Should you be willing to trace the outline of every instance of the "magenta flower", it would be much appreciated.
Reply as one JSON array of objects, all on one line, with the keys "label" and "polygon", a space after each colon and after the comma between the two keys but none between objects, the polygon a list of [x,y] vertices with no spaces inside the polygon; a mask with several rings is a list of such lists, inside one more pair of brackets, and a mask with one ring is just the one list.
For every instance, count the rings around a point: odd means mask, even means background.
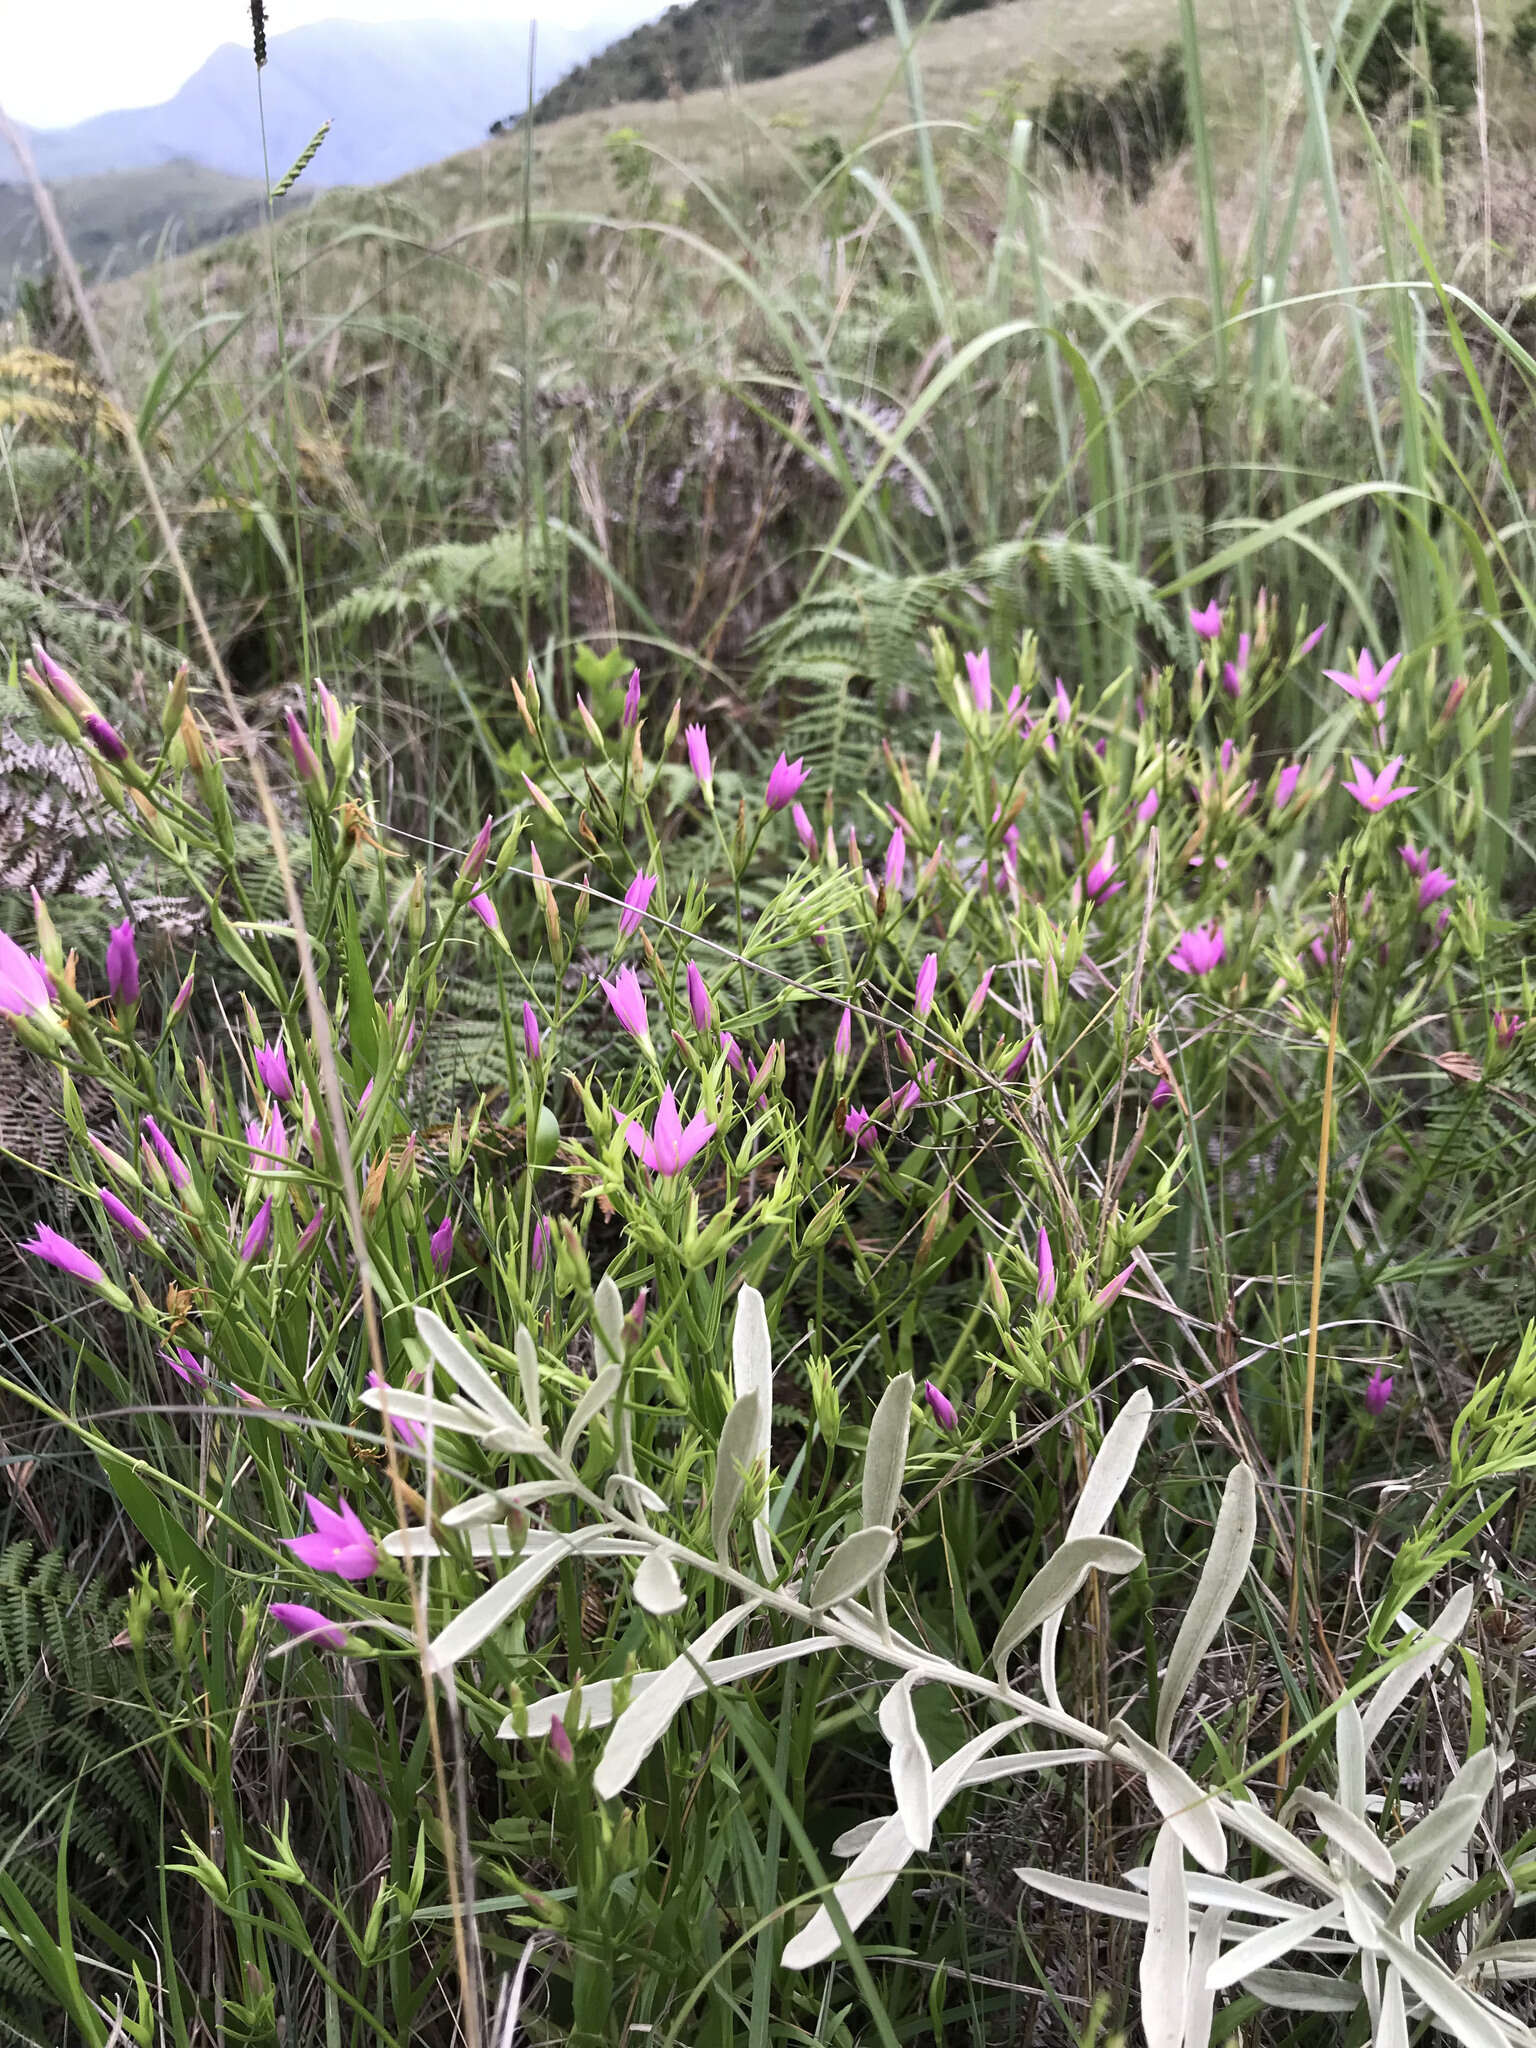
[{"label": "magenta flower", "polygon": [[245,1124],[248,1147],[252,1156],[252,1168],[259,1173],[285,1162],[290,1154],[288,1136],[278,1106],[273,1102],[266,1118],[262,1120],[250,1119]]},{"label": "magenta flower", "polygon": [[1364,1397],[1366,1407],[1373,1418],[1379,1418],[1385,1413],[1392,1396],[1394,1383],[1393,1376],[1384,1374],[1379,1366],[1373,1373],[1366,1387]]},{"label": "magenta flower", "polygon": [[487,816],[473,841],[460,870],[460,881],[467,886],[478,879],[488,853],[492,831],[493,817]]},{"label": "magenta flower", "polygon": [[497,936],[501,935],[498,913],[489,895],[484,892],[477,892],[468,899],[469,907],[489,932]]},{"label": "magenta flower", "polygon": [[701,1034],[708,1035],[714,1029],[712,1003],[706,984],[696,964],[690,961],[687,966],[686,977],[687,996],[695,1029]]},{"label": "magenta flower", "polygon": [[343,715],[341,705],[332,691],[317,677],[314,684],[317,697],[321,707],[322,721],[328,742],[333,748],[339,744],[342,736]]},{"label": "magenta flower", "polygon": [[101,754],[113,763],[120,763],[126,760],[128,755],[127,745],[111,723],[97,711],[92,710],[83,720],[84,734],[91,739]]},{"label": "magenta flower", "polygon": [[557,1765],[562,1768],[571,1766],[574,1761],[574,1748],[568,1731],[563,1720],[557,1716],[552,1719],[548,1733],[548,1745]]},{"label": "magenta flower", "polygon": [[111,1221],[135,1243],[144,1246],[152,1246],[154,1242],[151,1232],[138,1216],[112,1190],[98,1184],[97,1192],[99,1201]]},{"label": "magenta flower", "polygon": [[1501,1049],[1507,1049],[1512,1044],[1523,1028],[1523,1020],[1518,1013],[1507,1013],[1502,1010],[1496,1010],[1493,1015],[1493,1026],[1496,1042]]},{"label": "magenta flower", "polygon": [[782,750],[770,773],[765,793],[765,802],[768,809],[776,812],[784,809],[797,797],[806,780],[803,757],[791,764]]},{"label": "magenta flower", "polygon": [[1316,648],[1323,638],[1326,629],[1325,625],[1320,624],[1304,638],[1297,650],[1297,658],[1304,657]]},{"label": "magenta flower", "polygon": [[1394,787],[1394,781],[1405,757],[1397,755],[1374,776],[1358,757],[1350,756],[1354,779],[1344,781],[1342,785],[1362,806],[1373,814],[1381,812],[1390,804],[1407,798],[1416,793],[1417,786]]},{"label": "magenta flower", "polygon": [[239,1255],[242,1264],[250,1263],[260,1256],[266,1248],[270,1237],[273,1205],[272,1196],[267,1196],[257,1210],[242,1240]]},{"label": "magenta flower", "polygon": [[1136,815],[1139,822],[1148,823],[1157,815],[1160,805],[1160,797],[1156,786],[1150,788],[1137,806]]},{"label": "magenta flower", "polygon": [[1156,1083],[1148,1102],[1148,1110],[1161,1107],[1166,1102],[1174,1099],[1174,1089],[1165,1077],[1160,1077]]},{"label": "magenta flower", "polygon": [[985,971],[967,1003],[962,1020],[962,1028],[968,1028],[976,1022],[988,998],[995,969],[989,966]]},{"label": "magenta flower", "polygon": [[297,774],[303,785],[317,792],[323,792],[325,784],[323,771],[307,735],[294,712],[289,709],[285,714],[287,732]]},{"label": "magenta flower", "polygon": [[451,1263],[454,1243],[454,1228],[451,1213],[446,1213],[429,1237],[429,1254],[432,1265],[439,1276],[445,1275]]},{"label": "magenta flower", "polygon": [[985,715],[989,712],[992,700],[992,688],[989,650],[984,649],[979,654],[968,651],[964,653],[964,661],[975,707],[978,713]]},{"label": "magenta flower", "polygon": [[930,953],[925,958],[918,972],[915,995],[915,1006],[918,1017],[926,1017],[931,1010],[935,996],[938,974],[937,953]]},{"label": "magenta flower", "polygon": [[1228,660],[1223,665],[1223,684],[1229,695],[1236,700],[1241,694],[1251,650],[1250,634],[1243,632],[1239,637],[1236,661]]},{"label": "magenta flower", "polygon": [[255,1064],[262,1083],[279,1102],[286,1103],[292,1101],[293,1091],[283,1043],[279,1040],[262,1046],[255,1051]]},{"label": "magenta flower", "polygon": [[620,969],[612,982],[599,976],[599,984],[603,989],[615,1017],[621,1027],[649,1052],[652,1048],[645,997],[633,969],[627,966]]},{"label": "magenta flower", "polygon": [[1120,892],[1124,885],[1116,880],[1115,839],[1112,834],[1103,852],[1089,868],[1084,881],[1084,892],[1090,902],[1098,902]]},{"label": "magenta flower", "polygon": [[622,724],[624,729],[632,730],[638,722],[640,710],[641,688],[639,667],[635,666],[632,670],[626,688],[622,711]]},{"label": "magenta flower", "polygon": [[955,1406],[939,1387],[932,1380],[925,1380],[924,1399],[938,1427],[947,1432],[952,1431],[957,1427],[958,1418]]},{"label": "magenta flower", "polygon": [[530,1253],[531,1268],[536,1273],[541,1272],[545,1264],[551,1240],[551,1226],[548,1218],[540,1215],[535,1224]]},{"label": "magenta flower", "polygon": [[1222,616],[1219,603],[1213,599],[1203,610],[1191,608],[1188,613],[1189,623],[1196,635],[1203,640],[1214,641],[1219,637],[1222,630]]},{"label": "magenta flower", "polygon": [[541,1044],[541,1033],[537,1016],[531,1004],[525,1000],[522,1009],[522,1019],[525,1042],[525,1050],[529,1059],[538,1060]]},{"label": "magenta flower", "polygon": [[791,815],[793,827],[808,857],[815,859],[819,857],[820,845],[814,828],[803,806],[797,802],[792,806]]},{"label": "magenta flower", "polygon": [[1072,716],[1072,700],[1062,680],[1058,675],[1054,683],[1054,701],[1058,725],[1064,730],[1070,724]]},{"label": "magenta flower", "polygon": [[1324,675],[1333,681],[1349,695],[1373,708],[1378,706],[1394,672],[1402,659],[1402,654],[1393,655],[1378,671],[1369,649],[1361,649],[1356,658],[1352,672],[1325,670]]},{"label": "magenta flower", "polygon": [[1035,1046],[1036,1040],[1033,1036],[1024,1042],[1011,1056],[1002,1069],[999,1078],[1002,1083],[1010,1084],[1018,1078],[1027,1065]]},{"label": "magenta flower", "polygon": [[143,1128],[169,1180],[178,1193],[185,1193],[191,1186],[191,1172],[154,1118],[146,1113],[142,1119]]},{"label": "magenta flower", "polygon": [[669,1179],[682,1172],[704,1148],[715,1133],[716,1127],[700,1110],[685,1128],[680,1121],[672,1088],[668,1085],[664,1090],[655,1116],[652,1133],[648,1135],[638,1120],[625,1118],[623,1122],[624,1137],[631,1150],[654,1175]]},{"label": "magenta flower", "polygon": [[683,729],[691,769],[707,799],[712,799],[712,761],[705,727],[700,724],[690,724]]},{"label": "magenta flower", "polygon": [[738,1043],[728,1031],[722,1030],[719,1035],[719,1041],[728,1065],[733,1072],[740,1074],[745,1073],[745,1063]]},{"label": "magenta flower", "polygon": [[849,1108],[844,1121],[844,1134],[854,1141],[855,1151],[867,1151],[873,1147],[876,1135],[869,1112],[859,1108]]},{"label": "magenta flower", "polygon": [[1219,966],[1226,956],[1224,934],[1219,926],[1212,924],[1194,928],[1182,934],[1169,955],[1169,964],[1182,972],[1195,976],[1204,976]]},{"label": "magenta flower", "polygon": [[903,828],[898,824],[893,830],[886,852],[884,867],[884,881],[888,897],[894,898],[899,895],[904,877],[906,862],[906,842]]},{"label": "magenta flower", "polygon": [[1273,801],[1273,809],[1277,813],[1284,809],[1294,793],[1302,773],[1302,764],[1292,762],[1280,770],[1276,784]]},{"label": "magenta flower", "polygon": [[36,662],[54,692],[74,715],[83,722],[95,709],[91,699],[68,672],[47,653],[40,643],[33,642],[33,651]]},{"label": "magenta flower", "polygon": [[302,1258],[310,1249],[318,1239],[324,1227],[324,1207],[317,1207],[314,1214],[298,1236],[294,1249],[296,1258]]},{"label": "magenta flower", "polygon": [[1113,1303],[1125,1287],[1135,1270],[1134,1260],[1120,1271],[1095,1294],[1091,1305],[1094,1310],[1103,1310]]},{"label": "magenta flower", "polygon": [[1426,910],[1453,890],[1456,885],[1454,879],[1442,868],[1434,867],[1427,870],[1419,882],[1418,904],[1421,911]]},{"label": "magenta flower", "polygon": [[184,1382],[201,1388],[207,1385],[208,1375],[204,1366],[197,1356],[184,1346],[177,1345],[173,1350],[163,1351],[161,1356],[173,1374]]},{"label": "magenta flower", "polygon": [[1042,1225],[1038,1233],[1037,1248],[1038,1279],[1037,1284],[1037,1303],[1041,1306],[1049,1306],[1054,1300],[1058,1289],[1052,1252],[1046,1228]]},{"label": "magenta flower", "polygon": [[137,1003],[140,992],[140,974],[131,919],[125,919],[121,924],[110,928],[106,957],[106,968],[110,995],[115,1002],[126,1004]]},{"label": "magenta flower", "polygon": [[290,1635],[302,1642],[311,1642],[339,1652],[345,1651],[347,1639],[345,1630],[316,1609],[302,1603],[273,1601],[269,1605],[268,1614]]},{"label": "magenta flower", "polygon": [[[425,1432],[422,1427],[413,1421],[400,1416],[390,1415],[386,1425],[407,1449],[418,1449],[425,1443]],[[385,1387],[386,1395],[389,1391],[388,1386],[376,1369],[370,1369],[367,1378],[368,1385],[372,1388]]]},{"label": "magenta flower", "polygon": [[333,1510],[313,1494],[306,1493],[305,1500],[313,1527],[312,1532],[290,1539],[281,1539],[299,1561],[313,1569],[356,1582],[370,1577],[378,1568],[379,1553],[371,1535],[344,1497]]},{"label": "magenta flower", "polygon": [[839,1060],[846,1060],[851,1054],[852,1016],[851,1007],[845,1007],[837,1027],[834,1039],[834,1057]]},{"label": "magenta flower", "polygon": [[626,890],[619,921],[619,929],[622,936],[631,936],[638,930],[658,885],[657,879],[642,870],[636,874]]},{"label": "magenta flower", "polygon": [[95,1286],[107,1285],[107,1275],[98,1262],[81,1248],[48,1226],[38,1223],[32,1239],[23,1243],[20,1249],[46,1264]]},{"label": "magenta flower", "polygon": [[26,952],[7,934],[0,932],[0,1015],[54,1026],[50,983],[41,961]]},{"label": "magenta flower", "polygon": [[1405,844],[1400,850],[1400,857],[1410,873],[1416,878],[1422,879],[1428,872],[1431,864],[1429,855],[1418,851],[1410,844]]}]

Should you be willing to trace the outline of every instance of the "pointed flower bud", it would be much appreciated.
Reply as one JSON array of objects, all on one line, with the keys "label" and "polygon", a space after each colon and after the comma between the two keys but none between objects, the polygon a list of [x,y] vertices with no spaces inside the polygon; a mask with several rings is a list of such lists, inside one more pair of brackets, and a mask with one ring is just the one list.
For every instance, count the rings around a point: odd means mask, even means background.
[{"label": "pointed flower bud", "polygon": [[140,990],[140,975],[132,922],[127,919],[110,929],[106,958],[106,966],[109,990],[113,1000],[121,1004],[133,1004],[138,1001]]},{"label": "pointed flower bud", "polygon": [[1037,1304],[1047,1306],[1054,1301],[1058,1289],[1052,1252],[1046,1228],[1042,1225],[1038,1233],[1037,1252],[1038,1279],[1037,1284]]},{"label": "pointed flower bud", "polygon": [[765,793],[766,808],[775,812],[783,810],[797,798],[806,780],[807,772],[802,758],[790,764],[782,750],[770,773]]},{"label": "pointed flower bud", "polygon": [[538,1017],[531,1004],[525,1000],[522,1007],[522,1019],[526,1054],[530,1060],[537,1060],[540,1053],[541,1035]]},{"label": "pointed flower bud", "polygon": [[712,1002],[706,984],[696,964],[690,961],[687,966],[686,981],[688,1000],[695,1029],[702,1035],[710,1034],[714,1027]]},{"label": "pointed flower bud", "polygon": [[306,733],[294,712],[290,709],[285,714],[287,733],[297,776],[306,789],[316,794],[324,794],[325,780],[322,768]]},{"label": "pointed flower bud", "polygon": [[480,875],[489,849],[493,820],[487,815],[466,856],[460,871],[460,882],[467,886],[472,885]]},{"label": "pointed flower bud", "polygon": [[429,1236],[429,1255],[433,1266],[439,1277],[446,1275],[452,1260],[454,1237],[454,1228],[451,1214],[445,1214],[438,1226]]},{"label": "pointed flower bud", "polygon": [[622,713],[622,725],[627,730],[632,730],[637,726],[640,712],[641,690],[640,670],[637,666],[633,668],[626,687]]},{"label": "pointed flower bud", "polygon": [[924,1387],[924,1399],[937,1426],[948,1433],[957,1427],[958,1417],[955,1406],[943,1391],[931,1380],[926,1380]]}]

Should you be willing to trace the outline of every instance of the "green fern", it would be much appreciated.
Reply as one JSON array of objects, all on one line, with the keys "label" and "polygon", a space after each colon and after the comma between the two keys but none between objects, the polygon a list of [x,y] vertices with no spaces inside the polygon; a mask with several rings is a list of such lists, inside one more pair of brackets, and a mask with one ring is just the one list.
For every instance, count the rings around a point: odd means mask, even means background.
[{"label": "green fern", "polygon": [[531,535],[526,560],[521,533],[504,533],[481,543],[442,543],[404,554],[393,566],[388,581],[366,585],[345,595],[322,616],[318,625],[354,634],[383,621],[404,619],[418,613],[433,624],[456,623],[486,607],[503,608],[516,604],[525,591],[541,594],[549,576],[548,548],[537,530]]}]

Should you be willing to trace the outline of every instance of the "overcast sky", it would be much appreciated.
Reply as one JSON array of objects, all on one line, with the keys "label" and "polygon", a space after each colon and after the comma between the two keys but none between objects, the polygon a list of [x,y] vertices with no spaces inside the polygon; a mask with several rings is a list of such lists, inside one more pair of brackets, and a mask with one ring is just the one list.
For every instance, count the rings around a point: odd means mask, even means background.
[{"label": "overcast sky", "polygon": [[[157,104],[170,97],[221,43],[250,40],[249,0],[0,0],[0,102],[12,116],[34,127],[63,127],[107,109]],[[594,19],[614,20],[617,31],[660,11],[655,0],[267,0],[268,36],[308,23],[335,18],[379,20],[526,20],[530,14],[576,27]]]}]

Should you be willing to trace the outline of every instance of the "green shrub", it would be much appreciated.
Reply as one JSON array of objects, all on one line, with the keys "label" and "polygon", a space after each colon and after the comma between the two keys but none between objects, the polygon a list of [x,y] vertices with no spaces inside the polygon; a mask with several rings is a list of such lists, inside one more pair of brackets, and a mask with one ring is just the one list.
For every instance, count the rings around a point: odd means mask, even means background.
[{"label": "green shrub", "polygon": [[1040,118],[1045,138],[1067,164],[1118,180],[1134,198],[1144,194],[1157,167],[1188,144],[1189,136],[1185,72],[1180,51],[1169,45],[1154,64],[1142,51],[1129,54],[1119,79],[1103,89],[1077,81],[1057,81]]},{"label": "green shrub", "polygon": [[[1448,25],[1438,0],[1391,0],[1375,35],[1356,65],[1355,82],[1362,104],[1371,113],[1380,113],[1394,96],[1411,87],[1421,89],[1426,70],[1430,92],[1442,111],[1456,116],[1467,111],[1475,102],[1477,78],[1476,55],[1469,41]],[[1344,47],[1355,48],[1364,34],[1367,16],[1358,9],[1346,21]]]}]

